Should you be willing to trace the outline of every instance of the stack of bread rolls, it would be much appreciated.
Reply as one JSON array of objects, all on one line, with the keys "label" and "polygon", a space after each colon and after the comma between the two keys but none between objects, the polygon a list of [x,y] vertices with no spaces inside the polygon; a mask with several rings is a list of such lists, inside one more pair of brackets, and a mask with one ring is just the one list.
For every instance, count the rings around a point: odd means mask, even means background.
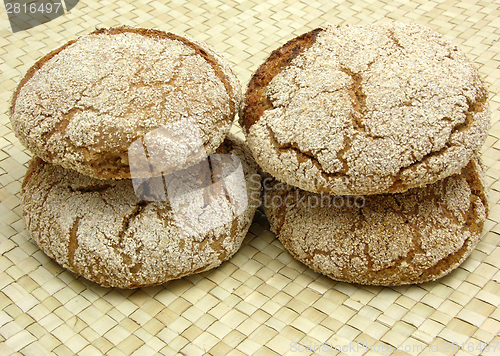
[{"label": "stack of bread rolls", "polygon": [[415,24],[386,23],[372,25],[342,26],[317,29],[293,39],[272,53],[250,80],[240,113],[240,122],[255,160],[269,176],[264,181],[264,209],[272,229],[294,257],[313,269],[336,280],[371,285],[399,285],[434,280],[447,274],[463,262],[478,242],[487,213],[487,203],[481,165],[478,160],[478,153],[486,138],[490,119],[486,88],[475,67],[455,45],[433,30]]},{"label": "stack of bread rolls", "polygon": [[[182,208],[187,213],[198,204],[225,206],[229,219],[197,234],[187,234],[180,231],[178,218],[169,199],[147,199],[134,188],[129,148],[150,133],[183,120],[194,122],[202,155],[188,164],[176,166],[170,174],[196,166],[213,154],[237,156],[246,177],[257,174],[257,167],[240,140],[228,134],[241,102],[241,87],[228,62],[208,45],[175,34],[154,30],[122,27],[98,30],[72,41],[46,55],[33,65],[19,84],[12,101],[11,122],[17,137],[34,155],[22,186],[23,212],[28,231],[43,251],[64,267],[103,286],[131,288],[161,284],[169,280],[214,268],[232,256],[241,245],[257,207],[261,180],[247,178],[246,191],[249,200],[238,212],[230,207],[233,201],[223,194],[204,195],[214,201],[207,202],[184,199]],[[204,166],[193,170],[196,179],[208,174],[211,184],[219,188],[212,172]],[[167,146],[164,153],[173,152]]]},{"label": "stack of bread rolls", "polygon": [[[21,81],[12,99],[11,122],[17,137],[34,155],[22,186],[23,213],[29,233],[43,251],[64,267],[101,285],[128,288],[154,285],[216,267],[236,253],[248,229],[260,198],[260,173],[265,174],[263,206],[272,230],[292,255],[312,269],[340,281],[372,285],[397,285],[426,282],[442,277],[464,262],[478,242],[487,213],[486,189],[478,153],[486,137],[490,122],[486,88],[476,68],[454,44],[430,29],[413,24],[387,23],[319,28],[293,39],[272,53],[251,78],[242,106],[240,85],[226,60],[209,46],[172,33],[124,27],[99,30],[63,45],[38,61]],[[235,162],[241,162],[244,202],[226,194],[217,178]],[[228,133],[238,111],[248,146]],[[224,163],[223,156],[237,157],[237,161]],[[190,125],[186,131],[177,130],[184,121]],[[209,183],[195,185],[208,177]],[[233,173],[229,181],[239,181]],[[157,179],[160,173],[170,177]],[[156,186],[146,184],[152,178]]]}]

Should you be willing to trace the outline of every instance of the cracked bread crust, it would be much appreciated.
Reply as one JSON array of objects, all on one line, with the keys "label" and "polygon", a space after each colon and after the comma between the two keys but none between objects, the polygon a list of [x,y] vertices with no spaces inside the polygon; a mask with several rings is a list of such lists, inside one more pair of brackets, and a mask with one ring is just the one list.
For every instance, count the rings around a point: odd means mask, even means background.
[{"label": "cracked bread crust", "polygon": [[[285,247],[295,258],[316,271],[339,281],[363,284],[392,286],[425,282],[443,277],[461,264],[470,254],[478,242],[487,214],[487,201],[481,167],[474,158],[461,172],[422,188],[414,188],[402,193],[365,196],[365,205],[358,200],[357,206],[348,196],[332,196],[310,193],[274,180],[266,187],[263,207],[271,227]],[[300,202],[311,202],[310,209]],[[288,203],[277,207],[278,201]],[[323,196],[323,205],[318,203]]]},{"label": "cracked bread crust", "polygon": [[46,163],[38,158],[33,159],[22,186],[23,217],[30,235],[44,252],[65,268],[105,287],[134,288],[161,284],[169,280],[212,269],[231,257],[239,248],[249,228],[256,209],[260,201],[260,176],[256,174],[257,166],[242,142],[233,138],[225,140],[216,153],[234,155],[240,159],[246,180],[248,197],[248,205],[242,213],[230,221],[209,231],[203,236],[184,237],[178,230],[169,202],[151,202],[141,200],[135,195],[131,180],[99,180],[59,166]]},{"label": "cracked bread crust", "polygon": [[332,27],[314,30],[290,41],[272,54],[256,72],[249,83],[240,115],[240,123],[247,138],[247,142],[258,164],[267,172],[282,181],[311,192],[337,194],[374,194],[402,192],[413,187],[421,187],[459,172],[484,143],[490,123],[486,88],[475,67],[456,46],[434,31],[419,25],[396,23]]},{"label": "cracked bread crust", "polygon": [[120,27],[108,29],[101,29],[66,44],[43,57],[30,68],[14,93],[11,106],[11,121],[15,132],[21,143],[46,162],[58,164],[96,178],[105,179],[130,178],[128,159],[128,148],[131,143],[153,130],[182,118],[191,117],[198,123],[203,144],[207,155],[212,154],[223,141],[230,129],[241,100],[241,85],[226,60],[207,44],[162,31]]}]

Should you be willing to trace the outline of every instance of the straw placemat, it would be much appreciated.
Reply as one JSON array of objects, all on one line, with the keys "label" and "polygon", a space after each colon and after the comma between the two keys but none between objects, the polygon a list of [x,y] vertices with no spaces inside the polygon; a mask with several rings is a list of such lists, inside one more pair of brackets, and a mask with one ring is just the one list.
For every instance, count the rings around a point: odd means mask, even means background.
[{"label": "straw placemat", "polygon": [[[500,355],[500,224],[500,116],[498,111],[500,104],[500,1],[447,1],[441,4],[434,1],[293,1],[168,1],[80,1],[70,12],[49,22],[27,30],[12,33],[6,13],[0,15],[0,238],[0,355],[104,355],[204,355],[290,355],[295,354],[370,355],[395,353],[399,355]],[[19,191],[30,155],[15,138],[8,117],[9,99],[20,78],[38,58],[69,40],[94,29],[122,24],[155,28],[182,33],[211,44],[229,59],[241,81],[246,85],[251,74],[272,50],[293,37],[325,24],[358,24],[394,20],[424,24],[445,35],[459,46],[476,64],[489,85],[493,122],[482,155],[490,188],[490,211],[480,244],[463,265],[448,276],[433,283],[395,288],[369,287],[335,282],[312,271],[292,258],[270,231],[265,217],[259,211],[241,249],[231,260],[214,270],[155,287],[129,291],[102,288],[70,273],[45,256],[31,240],[20,217]]]}]

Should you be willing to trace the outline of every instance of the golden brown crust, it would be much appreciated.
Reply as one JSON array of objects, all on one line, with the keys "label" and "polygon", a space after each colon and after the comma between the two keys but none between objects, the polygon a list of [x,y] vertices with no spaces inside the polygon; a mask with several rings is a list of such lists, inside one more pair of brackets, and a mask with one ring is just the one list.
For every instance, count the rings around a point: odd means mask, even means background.
[{"label": "golden brown crust", "polygon": [[53,50],[41,58],[31,67],[30,67],[25,75],[21,80],[15,90],[13,96],[11,100],[10,111],[10,115],[12,116],[15,109],[15,102],[20,91],[26,82],[30,80],[33,75],[48,61],[60,52],[74,43],[77,40],[71,40],[57,49]]},{"label": "golden brown crust", "polygon": [[219,149],[219,153],[233,154],[241,161],[246,180],[246,186],[249,199],[248,205],[239,216],[234,212],[229,222],[205,232],[203,236],[193,235],[188,237],[180,232],[169,201],[142,201],[135,194],[130,180],[101,180],[92,178],[64,168],[46,163],[34,157],[23,183],[22,194],[23,216],[30,234],[41,249],[62,266],[86,278],[102,285],[123,288],[133,288],[160,284],[169,280],[204,271],[215,267],[231,257],[239,248],[247,232],[260,199],[260,176],[256,175],[256,165],[252,160],[243,143],[232,137]]},{"label": "golden brown crust", "polygon": [[330,27],[323,30],[316,30],[289,42],[271,55],[257,71],[249,84],[243,107],[240,111],[240,121],[255,159],[264,170],[284,182],[312,192],[336,194],[374,194],[402,192],[410,188],[424,186],[460,171],[479,150],[486,137],[490,119],[486,88],[476,68],[456,46],[434,31],[419,25],[395,23]]},{"label": "golden brown crust", "polygon": [[253,124],[257,122],[264,111],[272,108],[272,104],[265,94],[266,87],[275,76],[288,65],[295,58],[314,43],[316,36],[324,29],[318,28],[299,36],[289,41],[279,48],[273,51],[263,64],[257,70],[253,75],[249,83],[244,99],[244,103],[241,108],[240,115],[240,126],[247,131]]},{"label": "golden brown crust", "polygon": [[235,117],[236,110],[239,105],[238,93],[231,86],[231,79],[228,77],[234,74],[225,72],[223,67],[212,51],[206,48],[206,44],[202,44],[173,33],[161,31],[161,30],[137,28],[123,27],[115,27],[117,28],[103,29],[98,29],[90,34],[102,34],[113,35],[123,33],[135,33],[150,37],[155,37],[176,40],[181,42],[194,50],[196,54],[202,57],[210,64],[217,76],[225,86],[227,94],[230,98],[230,105],[231,117]]},{"label": "golden brown crust", "polygon": [[[487,203],[481,168],[475,159],[458,174],[422,188],[413,188],[403,193],[365,196],[364,199],[345,196],[323,196],[303,191],[274,181],[266,185],[263,207],[272,229],[276,233],[287,250],[297,259],[318,272],[340,281],[371,285],[399,285],[424,282],[443,277],[461,264],[469,255],[478,242],[487,213]],[[278,201],[288,203],[277,206]]]},{"label": "golden brown crust", "polygon": [[[66,44],[43,57],[29,70],[18,86],[13,96],[11,106],[11,119],[15,133],[23,144],[34,153],[45,160],[100,179],[130,178],[127,149],[132,142],[159,127],[182,117],[192,117],[197,121],[203,136],[202,141],[207,155],[215,151],[229,131],[241,101],[241,87],[228,62],[208,45],[171,33],[155,30],[120,27],[109,29],[101,29]],[[114,68],[110,61],[116,61]]]}]

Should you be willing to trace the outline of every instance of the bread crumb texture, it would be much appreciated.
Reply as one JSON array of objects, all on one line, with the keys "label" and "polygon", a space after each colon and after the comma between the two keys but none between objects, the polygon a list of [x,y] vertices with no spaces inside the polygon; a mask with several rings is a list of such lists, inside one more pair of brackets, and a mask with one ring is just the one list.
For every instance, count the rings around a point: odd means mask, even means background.
[{"label": "bread crumb texture", "polygon": [[459,172],[484,143],[490,123],[490,113],[487,103],[487,90],[476,68],[455,45],[436,32],[420,25],[397,23],[332,27],[316,30],[292,40],[273,53],[254,75],[249,84],[241,114],[241,122],[254,157],[264,170],[284,182],[312,192],[338,194],[373,194],[402,192],[412,187],[420,187]]},{"label": "bread crumb texture", "polygon": [[[153,202],[141,200],[135,195],[131,180],[99,180],[59,166],[46,163],[38,158],[33,159],[22,186],[23,217],[30,235],[44,252],[64,267],[90,280],[107,287],[132,288],[155,285],[213,268],[230,258],[239,248],[247,232],[260,199],[260,176],[256,174],[257,168],[242,143],[226,140],[217,152],[233,154],[240,159],[246,179],[246,187],[249,199],[246,209],[238,216],[233,215],[230,221],[207,232],[202,236],[187,237],[179,232],[169,201]],[[228,197],[222,196],[227,202],[231,202]]]},{"label": "bread crumb texture", "polygon": [[193,118],[198,124],[207,155],[213,153],[222,142],[229,131],[241,99],[241,87],[228,62],[207,45],[170,33],[159,31],[122,27],[99,30],[70,42],[39,60],[28,72],[17,88],[12,101],[11,118],[14,130],[21,143],[46,162],[58,164],[97,178],[130,178],[128,163],[128,148],[132,142],[159,127],[187,117]]},{"label": "bread crumb texture", "polygon": [[[478,242],[487,213],[487,202],[481,167],[474,158],[460,173],[422,188],[414,188],[402,193],[364,196],[365,204],[352,204],[352,197],[342,196],[333,197],[306,192],[274,180],[266,187],[264,199],[264,209],[272,230],[291,254],[309,267],[336,280],[369,285],[400,285],[430,281],[444,276],[460,265],[469,255]],[[281,201],[287,204],[275,204]]]}]

